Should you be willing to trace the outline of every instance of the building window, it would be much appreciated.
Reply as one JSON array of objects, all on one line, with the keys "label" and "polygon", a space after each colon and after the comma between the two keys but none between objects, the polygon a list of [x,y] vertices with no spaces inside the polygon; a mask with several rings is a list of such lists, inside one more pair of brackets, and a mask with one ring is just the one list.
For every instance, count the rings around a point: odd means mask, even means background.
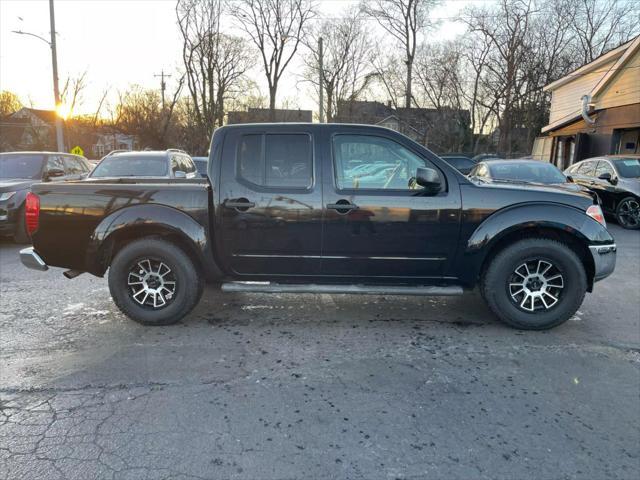
[{"label": "building window", "polygon": [[640,129],[632,129],[628,130],[620,130],[615,132],[613,136],[620,136],[616,146],[615,153],[620,154],[635,154],[640,153]]}]

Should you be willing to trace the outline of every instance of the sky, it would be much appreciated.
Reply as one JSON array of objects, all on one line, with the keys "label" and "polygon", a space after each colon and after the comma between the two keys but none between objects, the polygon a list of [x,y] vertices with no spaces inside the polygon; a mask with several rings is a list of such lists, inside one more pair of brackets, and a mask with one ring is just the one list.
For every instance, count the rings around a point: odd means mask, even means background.
[{"label": "sky", "polygon": [[[108,90],[108,102],[113,104],[117,98],[117,93],[134,84],[157,89],[161,80],[155,76],[163,70],[174,75],[168,81],[168,91],[172,91],[176,71],[181,68],[181,40],[175,17],[175,0],[55,0],[55,14],[58,48],[58,65],[61,88],[65,80],[87,72],[87,86],[83,93],[82,103],[74,113],[93,113],[104,92]],[[51,56],[50,48],[46,43],[33,37],[12,33],[17,30],[33,33],[49,39],[49,0],[0,0],[0,90],[8,90],[17,94],[25,105],[45,109],[54,108]],[[286,102],[291,106],[313,109],[317,101],[307,88],[299,88],[300,62],[293,62],[285,73],[278,97],[278,104]],[[431,14],[436,18],[444,18],[438,30],[429,34],[430,39],[447,39],[463,33],[463,26],[449,20],[468,4],[493,0],[447,0]],[[335,17],[358,1],[346,0],[319,0],[320,16]],[[249,74],[258,84],[262,94],[267,95],[266,80],[260,70],[256,69]],[[227,30],[239,34],[228,19]],[[371,29],[380,28],[370,21]],[[291,92],[299,92],[294,96],[287,96]]]}]

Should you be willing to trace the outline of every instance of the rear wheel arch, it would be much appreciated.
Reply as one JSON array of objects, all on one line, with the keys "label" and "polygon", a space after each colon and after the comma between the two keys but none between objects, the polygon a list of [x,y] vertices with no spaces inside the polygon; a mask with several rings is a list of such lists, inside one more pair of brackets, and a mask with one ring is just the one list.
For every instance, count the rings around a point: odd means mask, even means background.
[{"label": "rear wheel arch", "polygon": [[111,264],[116,255],[128,245],[141,239],[157,239],[166,241],[180,248],[190,259],[200,274],[204,276],[203,261],[193,241],[184,234],[174,228],[159,224],[149,224],[147,225],[137,225],[119,229],[115,231],[106,238],[98,253],[99,268],[103,274]]},{"label": "rear wheel arch", "polygon": [[102,276],[110,265],[116,254],[129,244],[142,238],[159,238],[174,244],[188,255],[200,273],[205,275],[209,280],[218,270],[211,254],[205,227],[200,224],[193,218],[184,212],[171,207],[153,204],[128,207],[117,211],[104,218],[95,229],[89,241],[86,257],[87,272]]}]

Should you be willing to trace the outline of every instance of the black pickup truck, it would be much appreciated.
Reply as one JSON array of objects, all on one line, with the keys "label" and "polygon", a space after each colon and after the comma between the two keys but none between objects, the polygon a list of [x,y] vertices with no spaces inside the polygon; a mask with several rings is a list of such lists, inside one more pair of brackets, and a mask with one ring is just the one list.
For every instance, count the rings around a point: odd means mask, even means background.
[{"label": "black pickup truck", "polygon": [[493,312],[506,323],[521,329],[547,329],[571,318],[595,282],[613,273],[617,247],[607,229],[596,197],[549,186],[508,183],[475,184],[424,147],[393,131],[371,126],[328,124],[260,124],[227,126],[216,130],[211,141],[207,178],[189,179],[114,178],[34,185],[26,203],[26,222],[34,246],[20,252],[23,264],[44,271],[50,266],[66,268],[69,279],[85,271],[101,277],[108,271],[109,290],[117,306],[133,320],[150,325],[171,324],[182,318],[198,303],[205,281],[219,285],[223,291],[244,292],[431,295],[458,295],[477,286]]}]

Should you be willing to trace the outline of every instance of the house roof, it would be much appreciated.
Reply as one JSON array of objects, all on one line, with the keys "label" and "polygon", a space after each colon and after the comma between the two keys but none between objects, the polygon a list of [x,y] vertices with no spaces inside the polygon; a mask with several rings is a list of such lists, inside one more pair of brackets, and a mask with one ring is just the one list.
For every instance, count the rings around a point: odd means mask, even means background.
[{"label": "house roof", "polygon": [[[632,40],[601,56],[570,74],[544,87],[544,91],[553,91],[564,85],[569,83],[580,76],[596,71],[597,68],[612,61],[616,61],[595,85],[588,91],[584,90],[584,95],[588,95],[592,99],[604,90],[604,89],[618,73],[624,70],[626,64],[640,48],[640,35]],[[574,122],[582,117],[580,106],[572,113],[542,128],[541,133],[547,133]]]},{"label": "house roof", "polygon": [[[634,50],[640,40],[640,35],[633,39],[601,55],[592,61],[582,66],[561,78],[543,87],[543,91],[552,91],[572,81],[576,78],[594,71],[595,70],[605,64],[614,60],[618,60],[630,50]],[[610,72],[619,69],[616,63],[610,70]]]},{"label": "house roof", "polygon": [[33,108],[24,107],[9,116],[13,118],[20,118],[25,111],[37,117],[44,122],[50,124],[54,124],[56,120],[57,116],[56,111],[52,110],[33,109]]}]

